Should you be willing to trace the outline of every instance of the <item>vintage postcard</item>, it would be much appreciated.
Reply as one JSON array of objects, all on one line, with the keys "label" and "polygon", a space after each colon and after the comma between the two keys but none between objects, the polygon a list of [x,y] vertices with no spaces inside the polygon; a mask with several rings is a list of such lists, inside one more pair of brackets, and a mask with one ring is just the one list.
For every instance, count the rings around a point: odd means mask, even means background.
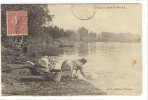
[{"label": "vintage postcard", "polygon": [[142,6],[140,3],[124,4],[120,3],[118,4],[103,4],[99,3],[89,4],[82,3],[84,4],[1,4],[1,80],[1,92],[2,96],[111,96],[109,95],[118,96],[138,96],[142,94],[142,53]]}]

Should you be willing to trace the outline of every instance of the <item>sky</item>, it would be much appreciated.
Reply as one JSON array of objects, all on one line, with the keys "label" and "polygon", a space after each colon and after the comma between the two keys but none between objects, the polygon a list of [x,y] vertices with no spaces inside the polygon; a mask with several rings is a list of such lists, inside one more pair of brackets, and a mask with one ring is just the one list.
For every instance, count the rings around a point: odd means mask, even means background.
[{"label": "sky", "polygon": [[[67,29],[71,29],[75,31],[79,28],[81,27],[85,27],[86,28],[90,31],[92,31],[98,34],[99,34],[102,32],[109,32],[120,33],[124,33],[141,34],[142,32],[142,11],[141,4],[97,4],[89,5],[91,4],[85,5],[79,5],[62,4],[58,4],[54,5],[48,5],[48,8],[51,14],[56,16],[53,19],[53,25],[56,25],[61,28]],[[82,20],[78,18],[81,17],[82,19],[86,17],[92,16],[93,13],[95,15],[90,19],[86,20]]]}]

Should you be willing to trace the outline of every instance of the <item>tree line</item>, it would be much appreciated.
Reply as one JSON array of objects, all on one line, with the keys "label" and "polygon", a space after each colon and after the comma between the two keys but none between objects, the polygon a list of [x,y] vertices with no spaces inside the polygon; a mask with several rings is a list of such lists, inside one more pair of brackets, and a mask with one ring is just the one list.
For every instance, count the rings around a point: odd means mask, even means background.
[{"label": "tree line", "polygon": [[47,25],[47,26],[44,24],[49,24],[52,22],[54,15],[50,14],[50,12],[48,8],[48,5],[44,4],[2,4],[1,7],[1,36],[2,44],[7,44],[11,37],[11,41],[18,39],[19,36],[15,36],[9,37],[6,35],[7,31],[6,11],[17,11],[24,10],[28,12],[28,36],[24,36],[24,42],[34,42],[38,43],[47,42],[47,43],[51,42],[55,40],[58,40],[72,42],[113,42],[140,42],[141,40],[140,36],[134,35],[130,33],[118,33],[120,34],[109,32],[103,32],[99,34],[94,32],[90,31],[84,27],[80,27],[77,31],[70,30],[66,30],[57,26],[51,26]]},{"label": "tree line", "polygon": [[59,26],[54,26],[46,27],[44,26],[40,32],[42,32],[39,34],[47,34],[53,39],[58,39],[62,41],[75,42],[140,42],[141,40],[140,35],[135,35],[131,33],[117,33],[107,32],[103,32],[99,34],[98,34],[94,32],[90,31],[84,27],[80,27],[77,31],[69,30],[65,30],[62,28],[57,27]]}]

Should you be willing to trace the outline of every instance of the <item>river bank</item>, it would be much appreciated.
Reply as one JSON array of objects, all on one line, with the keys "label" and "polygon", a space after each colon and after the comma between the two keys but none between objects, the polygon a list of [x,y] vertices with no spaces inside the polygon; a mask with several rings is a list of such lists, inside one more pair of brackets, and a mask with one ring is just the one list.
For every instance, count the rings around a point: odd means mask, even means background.
[{"label": "river bank", "polygon": [[3,73],[2,76],[2,94],[3,96],[18,95],[38,96],[62,96],[60,95],[66,96],[70,96],[87,95],[105,95],[105,93],[101,91],[101,90],[94,87],[94,86],[87,82],[83,80],[73,79],[75,80],[67,80],[60,82],[47,81],[47,80],[42,77],[36,76],[24,76],[20,75],[18,76],[10,74]]},{"label": "river bank", "polygon": [[[5,96],[19,95],[38,96],[69,96],[88,95],[105,95],[106,93],[95,87],[93,85],[86,81],[81,79],[77,79],[69,80],[63,78],[61,81],[62,82],[56,82],[50,81],[44,78],[44,76],[34,76],[30,74],[30,70],[28,69],[18,69],[16,70],[9,71],[5,72],[2,72],[2,95]],[[21,66],[25,64],[25,60],[28,59],[24,56],[19,56],[17,53],[13,54],[11,53],[14,52],[7,51],[7,49],[2,47],[2,58],[1,69],[3,70],[7,69]],[[11,65],[11,67],[6,65]]]}]

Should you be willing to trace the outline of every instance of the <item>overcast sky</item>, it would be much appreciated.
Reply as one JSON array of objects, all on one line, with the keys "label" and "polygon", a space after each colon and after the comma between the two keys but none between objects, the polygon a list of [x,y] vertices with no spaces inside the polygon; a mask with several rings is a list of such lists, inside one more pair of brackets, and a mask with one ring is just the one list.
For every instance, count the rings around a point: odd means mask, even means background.
[{"label": "overcast sky", "polygon": [[[55,18],[53,18],[53,24],[59,26],[60,28],[76,30],[81,27],[83,26],[90,30],[91,31],[95,32],[98,34],[100,34],[102,32],[107,32],[124,33],[142,34],[142,30],[141,5],[139,4],[102,4],[92,5],[96,7],[95,8],[96,13],[95,14],[91,19],[87,20],[81,20],[74,16],[74,15],[72,12],[71,6],[72,5],[68,4],[63,5],[60,4],[56,5],[49,5],[48,7],[50,11],[50,15],[51,14],[55,15]],[[83,12],[86,17],[85,13],[85,9],[82,13],[83,16]],[[107,7],[115,7],[113,8],[107,9],[109,8]],[[118,8],[116,7],[124,7],[122,8],[116,9]],[[79,10],[78,15],[81,11],[82,10]],[[82,7],[84,8],[83,5]]]}]

